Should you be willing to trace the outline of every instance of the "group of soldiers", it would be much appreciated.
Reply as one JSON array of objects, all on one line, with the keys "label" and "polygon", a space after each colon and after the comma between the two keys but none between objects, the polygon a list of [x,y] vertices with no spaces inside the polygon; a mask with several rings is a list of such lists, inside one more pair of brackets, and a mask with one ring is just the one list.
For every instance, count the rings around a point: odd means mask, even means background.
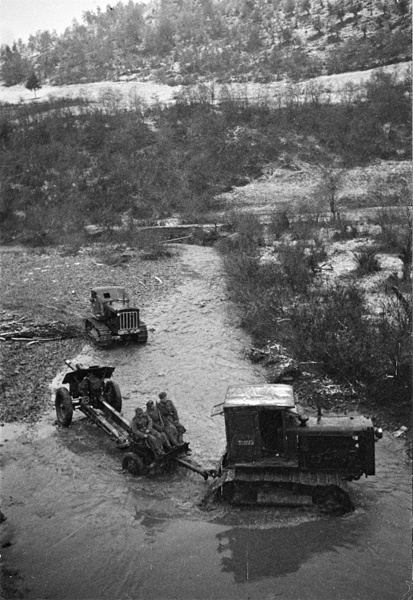
[{"label": "group of soldiers", "polygon": [[[130,424],[134,436],[137,441],[143,443],[149,447],[157,458],[161,458],[165,453],[183,444],[183,435],[186,431],[185,427],[180,424],[177,410],[172,401],[168,397],[165,391],[159,394],[159,401],[155,403],[152,399],[146,403],[146,411],[139,407],[135,409],[135,414]],[[102,381],[91,372],[79,383],[79,392],[82,397],[92,400],[100,398],[102,391]]]},{"label": "group of soldiers", "polygon": [[180,424],[178,414],[176,408],[165,392],[159,393],[159,401],[155,403],[152,399],[146,403],[146,411],[139,407],[135,409],[135,414],[130,424],[135,439],[144,443],[151,449],[156,457],[160,458],[175,447],[180,446],[183,442],[183,435],[186,430],[184,426]]}]

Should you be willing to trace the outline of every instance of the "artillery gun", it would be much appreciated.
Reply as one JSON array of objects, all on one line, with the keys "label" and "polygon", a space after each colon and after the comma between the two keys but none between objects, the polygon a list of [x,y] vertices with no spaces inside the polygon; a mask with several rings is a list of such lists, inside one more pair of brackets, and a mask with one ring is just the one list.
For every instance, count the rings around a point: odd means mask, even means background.
[{"label": "artillery gun", "polygon": [[147,326],[140,318],[140,312],[138,308],[134,308],[130,306],[130,300],[124,288],[120,286],[109,286],[105,287],[96,287],[91,290],[90,303],[91,301],[93,316],[85,319],[85,329],[87,337],[100,347],[104,348],[108,347],[115,341],[130,341],[140,343],[146,343],[148,338]]},{"label": "artillery gun", "polygon": [[80,365],[73,366],[70,362],[66,361],[71,370],[64,375],[62,386],[57,389],[55,397],[55,404],[57,419],[61,426],[67,427],[71,426],[74,410],[78,409],[116,441],[118,448],[123,451],[122,464],[123,469],[133,475],[141,476],[169,470],[172,465],[176,464],[200,474],[206,480],[210,475],[215,476],[215,470],[206,470],[189,458],[190,452],[189,444],[185,442],[167,452],[161,457],[156,456],[150,448],[144,442],[134,438],[129,422],[121,415],[122,405],[122,397],[119,387],[111,378],[115,368],[94,366],[85,368]]},{"label": "artillery gun", "polygon": [[359,479],[363,475],[370,476],[375,474],[375,442],[383,436],[381,430],[374,428],[371,419],[363,416],[324,416],[319,408],[317,416],[306,416],[298,412],[292,386],[285,384],[263,384],[263,385],[229,386],[224,402],[213,407],[212,416],[224,413],[227,445],[219,466],[217,479],[212,483],[212,491],[216,498],[236,504],[270,504],[295,506],[320,505],[329,510],[347,512],[354,509],[346,482]]}]

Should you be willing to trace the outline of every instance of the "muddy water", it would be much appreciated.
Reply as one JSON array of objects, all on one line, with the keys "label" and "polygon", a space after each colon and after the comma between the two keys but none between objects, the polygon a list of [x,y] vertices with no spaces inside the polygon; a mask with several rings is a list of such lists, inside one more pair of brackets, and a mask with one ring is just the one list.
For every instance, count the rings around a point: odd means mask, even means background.
[{"label": "muddy water", "polygon": [[[377,477],[352,483],[356,512],[344,517],[326,517],[309,510],[216,508],[206,513],[196,506],[209,486],[197,474],[183,470],[150,479],[137,479],[121,472],[120,453],[104,433],[77,412],[69,430],[55,427],[53,408],[41,423],[33,429],[3,428],[2,510],[7,514],[7,531],[13,544],[4,549],[8,592],[3,597],[60,600],[116,600],[277,599],[402,599],[410,582],[410,505],[409,470],[401,442],[388,435],[377,445]],[[130,419],[135,408],[166,389],[177,404],[195,459],[207,467],[214,466],[224,447],[223,417],[210,418],[211,407],[223,399],[227,384],[262,382],[264,373],[244,359],[243,350],[249,341],[238,326],[238,318],[225,293],[217,256],[211,248],[182,247],[183,284],[168,299],[144,311],[150,331],[149,344],[98,352],[86,346],[78,361],[116,366],[114,377],[124,393],[123,414]]]}]

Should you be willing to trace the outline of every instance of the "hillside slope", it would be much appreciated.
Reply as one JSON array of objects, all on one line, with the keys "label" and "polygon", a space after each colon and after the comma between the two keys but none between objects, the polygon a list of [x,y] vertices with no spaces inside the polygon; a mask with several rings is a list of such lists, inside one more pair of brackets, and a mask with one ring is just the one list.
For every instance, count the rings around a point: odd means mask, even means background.
[{"label": "hillside slope", "polygon": [[33,70],[43,83],[58,85],[113,80],[153,81],[170,85],[191,84],[201,81],[216,80],[222,82],[272,82],[286,79],[297,81],[318,76],[372,68],[411,60],[411,0],[399,0],[378,3],[371,0],[355,2],[351,0],[264,0],[155,0],[147,5],[119,2],[105,11],[85,12],[82,25],[76,22],[60,36],[46,31],[34,33],[25,44],[20,41],[11,48],[2,46],[0,75],[6,86],[15,85],[26,81]]},{"label": "hillside slope", "polygon": [[[262,101],[264,97],[270,104],[286,94],[291,85],[284,81],[268,83],[257,83],[253,82],[224,84],[207,83],[190,86],[179,85],[172,87],[168,85],[149,81],[144,82],[131,80],[127,81],[106,81],[66,85],[44,85],[37,92],[36,96],[22,84],[8,87],[0,84],[0,91],[2,102],[12,104],[27,102],[39,102],[64,98],[72,99],[83,98],[94,105],[104,107],[112,102],[123,108],[128,108],[140,101],[144,107],[154,104],[169,105],[179,98],[184,97],[191,93],[208,94],[208,100],[212,100],[212,94],[218,102],[229,93],[234,98]],[[330,75],[322,75],[306,81],[295,84],[302,93],[316,90],[320,97],[320,101],[339,102],[350,93],[356,96],[377,69],[369,69]],[[411,76],[412,61],[407,61],[379,68],[382,72],[393,76],[396,82],[407,81]]]}]

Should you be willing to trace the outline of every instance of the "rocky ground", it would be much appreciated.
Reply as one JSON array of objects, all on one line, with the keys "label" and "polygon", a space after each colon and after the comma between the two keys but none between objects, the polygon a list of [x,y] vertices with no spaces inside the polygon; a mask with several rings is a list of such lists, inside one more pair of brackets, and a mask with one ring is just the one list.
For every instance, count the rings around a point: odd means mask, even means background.
[{"label": "rocky ground", "polygon": [[[83,323],[82,318],[90,313],[89,298],[91,286],[102,284],[113,284],[124,285],[137,307],[141,308],[144,321],[145,309],[155,297],[166,296],[179,279],[173,256],[163,258],[159,260],[142,260],[137,252],[120,246],[104,251],[100,245],[84,248],[76,255],[67,255],[56,249],[38,251],[30,248],[12,247],[0,247],[3,285],[0,315],[0,338],[2,361],[0,380],[4,400],[0,409],[0,422],[24,421],[31,422],[38,419],[49,398],[48,391],[50,382],[64,364],[64,359],[76,355],[84,343]],[[20,339],[23,334],[28,337]]]},{"label": "rocky ground", "polygon": [[[75,255],[68,255],[61,249],[34,250],[17,247],[1,247],[3,282],[2,306],[0,312],[0,340],[2,356],[1,383],[4,401],[0,409],[0,422],[22,421],[33,422],[38,419],[49,400],[49,385],[55,375],[63,366],[65,358],[77,355],[84,343],[83,318],[90,314],[89,297],[91,287],[100,284],[113,284],[124,285],[145,321],[145,310],[155,298],[166,298],[168,294],[180,281],[179,263],[173,253],[158,260],[143,260],[138,251],[119,245],[108,249],[96,244],[82,249]],[[301,370],[295,386],[300,396],[312,396],[313,391],[323,391],[325,409],[339,412],[361,410],[374,416],[376,424],[394,432],[407,425],[405,412],[388,407],[363,406],[351,386],[346,389],[308,367]],[[263,353],[248,349],[249,357],[265,366],[269,380],[281,369],[292,364],[290,358],[283,355],[282,348],[267,348]]]}]

